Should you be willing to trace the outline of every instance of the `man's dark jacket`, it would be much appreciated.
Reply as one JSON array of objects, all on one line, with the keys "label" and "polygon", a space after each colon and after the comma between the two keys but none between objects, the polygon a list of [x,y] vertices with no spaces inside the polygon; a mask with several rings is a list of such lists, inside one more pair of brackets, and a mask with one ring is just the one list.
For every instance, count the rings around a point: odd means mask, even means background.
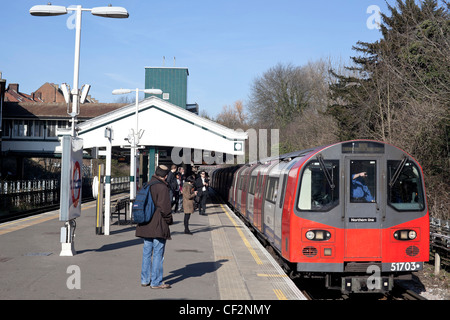
[{"label": "man's dark jacket", "polygon": [[143,224],[139,224],[136,229],[136,236],[143,238],[154,238],[171,239],[169,225],[173,224],[173,219],[171,211],[171,203],[169,193],[169,188],[166,182],[160,177],[153,175],[150,181],[158,180],[160,183],[153,184],[150,188],[150,190],[155,207],[155,212],[150,222]]}]

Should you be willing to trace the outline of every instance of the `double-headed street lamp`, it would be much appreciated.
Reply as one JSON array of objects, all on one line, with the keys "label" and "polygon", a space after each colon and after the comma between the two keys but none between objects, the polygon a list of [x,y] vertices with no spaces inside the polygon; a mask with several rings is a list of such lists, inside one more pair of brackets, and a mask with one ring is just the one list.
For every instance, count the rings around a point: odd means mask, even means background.
[{"label": "double-headed street lamp", "polygon": [[116,89],[111,92],[115,95],[123,94],[127,94],[132,92],[136,92],[135,105],[135,128],[131,128],[131,133],[128,139],[130,143],[130,215],[131,213],[132,205],[132,201],[135,200],[136,194],[136,157],[138,145],[144,131],[145,130],[139,130],[138,116],[139,108],[139,92],[143,92],[147,94],[155,94],[159,95],[163,93],[161,89]]},{"label": "double-headed street lamp", "polygon": [[112,18],[128,18],[129,14],[125,8],[108,6],[109,7],[96,7],[91,9],[85,8],[78,4],[75,8],[69,7],[57,6],[49,4],[47,5],[34,5],[29,11],[31,15],[38,16],[55,16],[67,14],[70,11],[76,11],[76,29],[75,48],[74,69],[73,88],[71,92],[73,96],[72,101],[72,111],[70,114],[72,118],[72,136],[76,136],[75,125],[75,119],[79,111],[79,97],[80,93],[78,88],[79,84],[80,43],[81,37],[81,23],[82,11],[90,11],[93,15]]},{"label": "double-headed street lamp", "polygon": [[[46,5],[37,5],[32,7],[29,11],[32,16],[57,16],[66,14],[70,11],[76,11],[76,27],[75,48],[74,67],[73,88],[71,92],[72,96],[72,109],[70,115],[72,119],[72,129],[71,136],[76,138],[76,132],[75,127],[76,117],[79,113],[80,93],[79,88],[79,74],[80,52],[81,30],[81,19],[83,11],[89,11],[94,15],[103,17],[118,18],[128,18],[129,14],[125,8],[108,6],[109,7],[98,7],[90,9],[84,8],[80,5],[74,7],[54,6],[50,4]],[[70,198],[66,193],[72,191],[72,200],[75,187],[72,180],[70,189],[64,187],[65,196],[61,196],[60,207],[60,219],[66,220],[65,224],[65,228],[61,228],[61,236],[62,250],[60,255],[74,255],[73,241],[74,235],[76,217],[80,215],[81,210],[80,206],[71,205]],[[61,168],[64,170],[61,186],[61,190],[68,181],[72,175],[71,171],[71,165]],[[62,88],[67,104],[70,104],[70,96],[68,86],[63,83]],[[82,100],[86,96],[90,86],[89,85],[84,87],[82,94]],[[69,155],[70,159],[69,164],[75,158],[71,155]],[[63,145],[63,155],[64,153],[64,143]],[[105,204],[109,207],[109,203]],[[64,216],[62,213],[64,210]]]}]

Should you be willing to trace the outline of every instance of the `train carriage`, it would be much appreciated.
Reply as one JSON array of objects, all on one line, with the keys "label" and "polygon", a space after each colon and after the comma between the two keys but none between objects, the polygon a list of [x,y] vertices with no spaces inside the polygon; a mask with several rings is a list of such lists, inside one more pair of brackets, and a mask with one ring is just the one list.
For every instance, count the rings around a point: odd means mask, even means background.
[{"label": "train carriage", "polygon": [[[292,153],[234,169],[233,174],[227,176],[232,193],[222,189],[221,194],[279,254],[287,265],[300,276],[323,277],[327,287],[339,289],[345,292],[361,292],[388,291],[392,289],[394,279],[406,276],[423,268],[423,263],[429,259],[429,222],[422,171],[417,161],[400,149],[387,143],[368,140],[354,140]],[[213,175],[218,176],[230,172],[230,168],[216,170]],[[217,188],[218,179],[214,179],[213,187]]]}]

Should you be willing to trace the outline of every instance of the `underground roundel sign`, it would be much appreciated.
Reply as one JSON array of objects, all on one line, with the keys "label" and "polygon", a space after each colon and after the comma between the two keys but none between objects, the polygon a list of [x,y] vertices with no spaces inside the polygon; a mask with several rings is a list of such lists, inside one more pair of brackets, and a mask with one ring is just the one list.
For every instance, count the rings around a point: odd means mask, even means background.
[{"label": "underground roundel sign", "polygon": [[83,140],[77,137],[73,137],[64,135],[61,140],[62,144],[61,169],[60,205],[60,215],[59,217],[60,221],[68,221],[76,218],[81,215],[82,189],[82,178],[83,144]]},{"label": "underground roundel sign", "polygon": [[80,201],[81,193],[81,181],[82,183],[81,176],[81,172],[80,163],[76,160],[73,167],[72,178],[72,184],[71,193],[73,206],[76,208],[78,205]]}]

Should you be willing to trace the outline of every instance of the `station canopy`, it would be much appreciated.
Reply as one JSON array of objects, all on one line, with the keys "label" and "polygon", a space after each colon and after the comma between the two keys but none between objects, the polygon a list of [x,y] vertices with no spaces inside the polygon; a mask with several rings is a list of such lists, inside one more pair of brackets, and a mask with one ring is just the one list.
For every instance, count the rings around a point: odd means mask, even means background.
[{"label": "station canopy", "polygon": [[[244,155],[244,143],[247,138],[247,133],[230,129],[170,103],[155,96],[152,96],[139,102],[138,123],[138,129],[143,131],[138,146],[168,146],[213,151],[236,155]],[[96,147],[105,147],[108,141],[105,135],[106,128],[110,128],[112,132],[112,146],[125,147],[130,145],[131,129],[136,130],[136,105],[134,103],[79,124],[78,136],[83,139],[83,148],[88,149]]]}]

